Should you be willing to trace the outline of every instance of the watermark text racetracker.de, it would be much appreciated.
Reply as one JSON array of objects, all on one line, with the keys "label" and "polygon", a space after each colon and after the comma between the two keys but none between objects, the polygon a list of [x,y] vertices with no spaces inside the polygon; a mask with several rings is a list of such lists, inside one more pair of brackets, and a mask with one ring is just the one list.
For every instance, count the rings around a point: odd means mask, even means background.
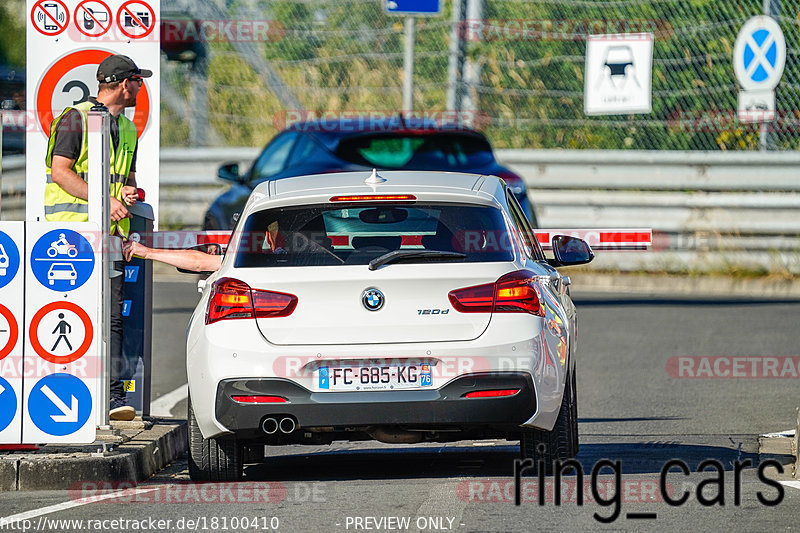
[{"label": "watermark text racetracker.de", "polygon": [[462,111],[429,109],[424,111],[404,110],[331,110],[327,111],[283,110],[273,115],[273,125],[277,130],[288,129],[292,131],[311,132],[343,133],[371,131],[376,132],[398,129],[424,129],[438,131],[457,131],[463,129],[483,130],[489,125],[490,117],[485,113],[478,111]]},{"label": "watermark text racetracker.de", "polygon": [[666,366],[666,371],[671,378],[697,379],[734,379],[757,378],[788,379],[800,379],[800,356],[675,356],[668,359]]},{"label": "watermark text racetracker.de", "polygon": [[274,531],[280,530],[280,519],[275,516],[259,514],[250,515],[218,516],[199,516],[174,518],[162,518],[150,516],[138,518],[125,518],[121,517],[89,519],[65,519],[42,516],[37,518],[13,519],[0,518],[0,531],[11,531],[23,533],[32,532],[72,531],[95,532],[122,531],[126,532],[157,531]]},{"label": "watermark text racetracker.de", "polygon": [[[159,43],[169,49],[171,45],[198,43],[254,43],[275,42],[283,39],[286,33],[286,28],[280,21],[263,19],[163,19],[155,22],[148,17],[141,17],[126,21],[121,25],[110,24],[107,28],[103,20],[92,19],[76,21],[74,25],[70,24],[66,34],[67,38],[75,42],[119,42],[126,43],[131,41],[131,32],[135,32],[137,43],[148,42]],[[87,24],[91,26],[91,31],[86,31]],[[158,30],[152,26],[158,24]]]},{"label": "watermark text racetracker.de", "polygon": [[473,42],[516,41],[584,41],[591,35],[619,35],[645,33],[651,33],[660,38],[667,38],[673,34],[672,24],[666,20],[634,19],[618,19],[608,18],[606,19],[467,19],[458,24],[458,35],[463,40]]}]

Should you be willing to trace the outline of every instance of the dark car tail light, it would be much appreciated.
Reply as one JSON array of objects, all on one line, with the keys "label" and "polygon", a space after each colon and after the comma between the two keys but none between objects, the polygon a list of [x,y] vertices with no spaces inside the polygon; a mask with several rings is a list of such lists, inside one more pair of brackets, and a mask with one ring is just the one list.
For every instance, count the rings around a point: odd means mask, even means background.
[{"label": "dark car tail light", "polygon": [[448,295],[452,305],[457,311],[467,313],[527,313],[542,317],[546,316],[541,304],[539,290],[534,281],[534,274],[527,270],[520,270],[503,275],[494,283],[453,290]]},{"label": "dark car tail light", "polygon": [[296,307],[298,299],[294,295],[283,293],[250,288],[245,282],[231,278],[220,278],[212,286],[205,323],[210,324],[221,320],[232,319],[281,317],[290,316]]},{"label": "dark car tail light", "polygon": [[496,173],[496,175],[502,179],[512,190],[516,194],[522,193],[525,189],[525,185],[523,179],[515,173],[505,170]]},{"label": "dark car tail light", "polygon": [[398,194],[396,195],[360,195],[338,196],[331,197],[329,202],[360,202],[364,201],[368,202],[375,201],[413,201],[417,199],[414,195],[406,194]]}]

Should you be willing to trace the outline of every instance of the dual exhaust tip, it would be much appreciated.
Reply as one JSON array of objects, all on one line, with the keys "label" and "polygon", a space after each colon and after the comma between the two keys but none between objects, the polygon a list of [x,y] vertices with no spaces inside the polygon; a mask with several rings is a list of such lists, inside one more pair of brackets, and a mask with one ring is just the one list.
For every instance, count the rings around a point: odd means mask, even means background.
[{"label": "dual exhaust tip", "polygon": [[263,420],[261,427],[264,433],[271,435],[276,433],[280,430],[282,433],[287,434],[294,432],[297,426],[295,420],[291,417],[285,417],[279,420],[275,418],[269,417]]}]

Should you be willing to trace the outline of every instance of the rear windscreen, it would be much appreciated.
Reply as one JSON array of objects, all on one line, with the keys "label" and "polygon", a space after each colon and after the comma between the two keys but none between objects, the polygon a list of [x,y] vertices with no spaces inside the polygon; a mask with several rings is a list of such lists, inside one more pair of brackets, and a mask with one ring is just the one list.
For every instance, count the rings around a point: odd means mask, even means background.
[{"label": "rear windscreen", "polygon": [[508,232],[501,210],[494,207],[457,204],[336,204],[268,209],[253,213],[245,221],[242,238],[237,248],[235,267],[366,265],[373,259],[396,250],[432,250],[457,253],[446,262],[489,262],[514,260],[513,235]]},{"label": "rear windscreen", "polygon": [[422,170],[462,170],[490,164],[495,160],[488,142],[477,137],[447,133],[435,134],[384,134],[366,135],[341,141],[337,150],[337,156],[349,162],[361,165],[389,169]]}]

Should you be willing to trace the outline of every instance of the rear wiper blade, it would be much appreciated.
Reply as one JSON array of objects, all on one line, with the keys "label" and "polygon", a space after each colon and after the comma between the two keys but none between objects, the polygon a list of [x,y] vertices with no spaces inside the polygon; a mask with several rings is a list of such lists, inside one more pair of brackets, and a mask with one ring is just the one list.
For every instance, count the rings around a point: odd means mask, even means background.
[{"label": "rear wiper blade", "polygon": [[462,259],[466,258],[466,254],[458,252],[431,250],[395,250],[382,255],[370,261],[369,266],[369,270],[374,270],[383,265],[395,262],[415,260],[435,260]]}]

